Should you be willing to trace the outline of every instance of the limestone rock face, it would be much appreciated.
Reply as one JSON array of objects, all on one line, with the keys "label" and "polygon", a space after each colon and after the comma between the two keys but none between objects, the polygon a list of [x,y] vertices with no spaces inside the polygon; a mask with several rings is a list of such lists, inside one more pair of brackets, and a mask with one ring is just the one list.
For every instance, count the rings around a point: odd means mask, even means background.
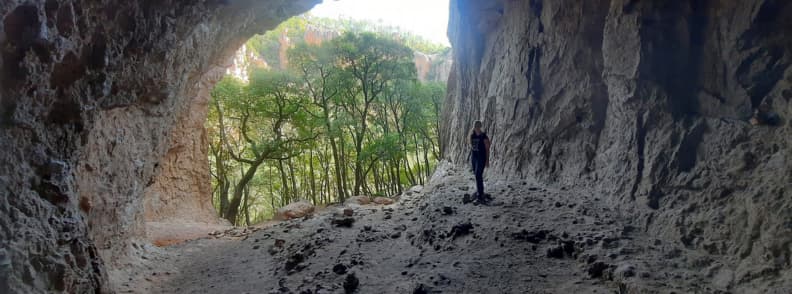
[{"label": "limestone rock face", "polygon": [[[154,176],[168,174],[168,164],[179,163],[177,158],[163,166],[159,160],[166,158],[173,141],[171,135],[188,113],[200,87],[199,82],[205,73],[229,57],[247,38],[311,7],[319,0],[205,1],[79,1],[10,0],[0,2],[0,147],[0,233],[0,250],[4,250],[2,263],[4,275],[0,282],[0,292],[56,292],[81,293],[110,291],[104,264],[108,262],[120,262],[129,251],[138,248],[127,241],[143,236],[144,192],[156,183]],[[191,134],[190,139],[198,141],[201,135]],[[200,185],[191,189],[206,189]]]},{"label": "limestone rock face", "polygon": [[[447,159],[465,165],[468,152],[466,137],[474,120],[481,119],[492,141],[492,158],[488,179],[528,177],[551,185],[588,187],[622,213],[634,218],[638,228],[693,249],[707,251],[715,258],[731,261],[735,283],[764,285],[762,280],[791,274],[792,262],[792,227],[789,223],[792,200],[792,164],[791,131],[788,121],[792,114],[792,19],[792,2],[761,0],[731,1],[631,1],[627,0],[561,1],[490,1],[452,0],[449,34],[455,53],[440,133]],[[756,107],[765,102],[782,118],[781,126],[752,126],[747,121]]]},{"label": "limestone rock face", "polygon": [[169,147],[163,158],[158,161],[159,171],[152,179],[152,184],[144,190],[144,200],[145,222],[170,222],[220,224],[229,224],[218,217],[212,205],[212,196],[208,157],[208,144],[204,125],[206,120],[212,88],[226,73],[226,66],[215,66],[206,72],[199,81],[197,94],[189,104],[187,111],[181,114],[171,132]]},{"label": "limestone rock face", "polygon": [[341,33],[337,31],[324,28],[319,26],[313,25],[309,25],[306,29],[304,36],[304,40],[307,44],[314,45],[319,45],[324,42],[332,39],[337,37],[341,35]]},{"label": "limestone rock face", "polygon": [[435,54],[427,54],[415,51],[414,54],[414,61],[416,68],[418,79],[424,82],[428,81],[445,82],[448,80],[453,61],[451,51]]}]

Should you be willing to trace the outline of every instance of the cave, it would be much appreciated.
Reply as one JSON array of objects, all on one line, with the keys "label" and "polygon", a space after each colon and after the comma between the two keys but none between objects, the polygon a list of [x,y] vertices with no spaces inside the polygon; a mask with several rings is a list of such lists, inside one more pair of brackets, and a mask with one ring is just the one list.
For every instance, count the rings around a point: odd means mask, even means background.
[{"label": "cave", "polygon": [[[526,0],[451,0],[448,34],[454,49],[454,60],[443,110],[441,132],[444,160],[423,192],[403,204],[411,226],[380,240],[412,240],[408,252],[439,256],[434,262],[454,264],[438,252],[467,248],[468,252],[493,251],[507,239],[526,251],[518,260],[533,260],[540,245],[557,268],[585,267],[580,284],[553,283],[554,271],[479,278],[474,285],[446,282],[466,279],[452,274],[417,278],[399,269],[385,282],[367,282],[364,272],[344,274],[338,283],[346,290],[427,293],[429,288],[450,292],[524,292],[542,289],[552,292],[616,289],[629,293],[670,289],[680,292],[714,292],[790,291],[792,284],[792,157],[788,119],[792,113],[792,19],[792,3],[769,0],[730,1]],[[0,150],[0,293],[117,292],[118,268],[140,259],[148,221],[215,221],[208,201],[183,195],[207,194],[201,154],[201,106],[237,48],[253,35],[312,8],[320,0],[93,1],[11,0],[0,3]],[[486,214],[495,227],[488,231],[461,219],[458,185],[469,155],[463,132],[478,118],[493,138],[493,158],[487,179],[501,193],[525,188]],[[538,228],[531,215],[516,214],[512,208],[533,209],[540,204],[575,212],[567,227]],[[602,207],[593,223],[618,237],[573,235],[566,231],[589,221],[588,205]],[[318,242],[286,257],[287,271],[302,269]],[[781,119],[771,126],[751,119],[763,104]],[[410,271],[433,267],[409,258]],[[505,223],[508,214],[522,216],[517,227]],[[459,223],[441,221],[437,214],[460,217]],[[307,283],[298,273],[282,283]],[[493,260],[517,267],[502,255]],[[629,265],[622,257],[636,256]],[[593,246],[607,255],[594,255]],[[361,267],[357,256],[349,263]],[[476,275],[488,267],[478,264]],[[480,210],[468,215],[482,218]],[[449,226],[445,233],[434,226]]]}]

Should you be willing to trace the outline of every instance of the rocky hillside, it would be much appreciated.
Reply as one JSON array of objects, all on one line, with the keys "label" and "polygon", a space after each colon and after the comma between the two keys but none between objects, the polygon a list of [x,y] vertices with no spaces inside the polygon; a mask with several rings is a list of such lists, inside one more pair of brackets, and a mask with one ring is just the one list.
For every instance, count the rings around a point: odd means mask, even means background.
[{"label": "rocky hillside", "polygon": [[[235,60],[241,61],[233,64],[228,72],[243,77],[246,73],[246,67],[250,64],[255,64],[261,66],[283,69],[288,66],[288,59],[287,50],[293,47],[295,43],[305,42],[314,46],[342,35],[342,30],[322,25],[322,19],[315,20],[311,17],[310,21],[315,23],[309,23],[302,29],[303,33],[290,32],[288,28],[270,31],[265,34],[277,34],[277,45],[265,48],[258,52],[245,47],[239,49],[235,55]],[[419,81],[447,82],[453,61],[451,49],[436,53],[425,53],[415,50],[414,59]],[[394,38],[400,38],[394,32]]]},{"label": "rocky hillside", "polygon": [[[632,220],[639,230],[708,254],[710,258],[730,261],[719,273],[732,278],[732,283],[741,284],[789,276],[792,266],[792,154],[789,118],[792,113],[792,23],[787,16],[792,14],[792,2],[761,0],[739,1],[641,1],[619,0],[577,1],[488,1],[452,0],[449,33],[456,52],[445,105],[442,135],[444,152],[453,162],[464,163],[467,155],[465,136],[475,119],[482,119],[493,143],[492,178],[533,178],[547,184],[583,187],[604,193],[604,201]],[[755,110],[760,112],[758,122],[750,120]]]}]

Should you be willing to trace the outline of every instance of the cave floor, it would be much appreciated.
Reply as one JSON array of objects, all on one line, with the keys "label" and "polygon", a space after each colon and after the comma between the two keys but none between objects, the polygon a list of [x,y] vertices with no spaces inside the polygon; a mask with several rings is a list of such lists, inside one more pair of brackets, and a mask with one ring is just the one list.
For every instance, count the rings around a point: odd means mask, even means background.
[{"label": "cave floor", "polygon": [[512,293],[714,292],[718,277],[704,270],[714,264],[701,264],[698,268],[682,265],[698,256],[696,252],[679,247],[672,241],[652,238],[601,202],[597,195],[539,186],[520,181],[490,181],[487,185],[493,199],[487,206],[463,202],[464,194],[473,192],[473,178],[468,172],[449,167],[436,173],[433,180],[419,193],[403,196],[396,204],[385,206],[354,206],[354,224],[344,226],[341,206],[328,208],[310,218],[285,221],[257,231],[243,238],[203,238],[163,248],[151,248],[142,264],[114,284],[118,293],[343,293],[347,290],[359,293]]}]

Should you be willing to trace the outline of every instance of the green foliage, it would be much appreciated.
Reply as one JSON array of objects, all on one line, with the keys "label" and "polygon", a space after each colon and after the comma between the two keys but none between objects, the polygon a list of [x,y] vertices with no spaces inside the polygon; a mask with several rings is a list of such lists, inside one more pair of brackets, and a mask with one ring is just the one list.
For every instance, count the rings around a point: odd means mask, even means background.
[{"label": "green foliage", "polygon": [[281,68],[279,55],[280,45],[279,40],[284,34],[294,43],[298,43],[303,39],[308,28],[312,26],[320,30],[344,33],[351,33],[355,34],[370,33],[396,41],[415,51],[430,54],[444,54],[451,50],[449,46],[433,42],[419,35],[403,30],[398,27],[388,26],[368,21],[349,19],[336,19],[316,17],[307,14],[290,18],[274,29],[253,37],[246,43],[247,47],[267,61],[272,68]]},{"label": "green foliage", "polygon": [[[206,124],[209,136],[216,207],[226,212],[223,216],[238,224],[269,218],[277,207],[302,199],[320,205],[343,200],[346,196],[361,193],[369,195],[396,195],[406,186],[424,184],[440,155],[437,129],[440,103],[445,95],[445,85],[438,83],[421,83],[417,81],[413,59],[413,50],[402,41],[378,33],[349,31],[321,45],[297,44],[288,51],[288,68],[284,70],[253,68],[249,73],[249,83],[229,77],[223,78],[213,90],[209,118]],[[308,23],[305,18],[287,22],[287,27],[274,30],[288,30],[289,34],[304,29]],[[272,39],[251,40],[249,46],[264,50]],[[364,24],[351,22],[339,24],[357,29]],[[233,213],[233,207],[238,207],[239,214]]]},{"label": "green foliage", "polygon": [[399,141],[400,139],[397,133],[390,133],[373,139],[369,141],[367,145],[362,148],[361,155],[362,159],[367,162],[376,161],[386,161],[399,159],[403,159],[403,149]]}]

